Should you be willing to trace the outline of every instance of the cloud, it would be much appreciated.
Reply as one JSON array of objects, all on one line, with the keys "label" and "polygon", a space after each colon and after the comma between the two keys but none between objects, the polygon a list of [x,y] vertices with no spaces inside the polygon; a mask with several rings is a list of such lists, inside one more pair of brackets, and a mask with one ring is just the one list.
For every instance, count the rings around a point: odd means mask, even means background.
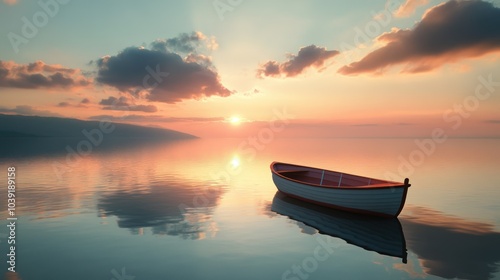
[{"label": "cloud", "polygon": [[68,102],[61,102],[56,106],[61,107],[69,107],[72,105]]},{"label": "cloud", "polygon": [[[130,47],[113,56],[106,56],[96,61],[98,71],[96,80],[100,83],[114,87],[123,92],[127,92],[137,96],[142,96],[148,100],[169,103],[174,103],[189,99],[199,99],[212,96],[228,96],[233,93],[221,84],[219,75],[208,56],[192,53],[183,58],[179,55],[166,49],[160,50],[159,46],[154,46],[152,50],[141,47]],[[182,41],[175,45],[177,49],[182,48],[190,51],[189,44]]]},{"label": "cloud", "polygon": [[12,113],[21,115],[36,116],[60,117],[62,117],[62,115],[48,111],[49,110],[40,110],[35,108],[31,106],[24,105],[20,105],[10,109],[5,107],[0,107],[0,113]]},{"label": "cloud", "polygon": [[111,106],[103,107],[103,110],[109,110],[128,111],[137,111],[149,113],[153,113],[158,111],[156,106],[152,105],[132,105],[127,107],[123,107]]},{"label": "cloud", "polygon": [[251,96],[262,93],[261,90],[257,89],[258,88],[254,88],[248,91],[243,92],[243,96]]},{"label": "cloud", "polygon": [[87,105],[91,103],[89,99],[87,98],[85,98],[80,101],[80,102],[75,104],[65,101],[61,102],[57,104],[57,107],[70,107],[83,108],[87,108]]},{"label": "cloud", "polygon": [[106,99],[102,99],[99,104],[104,105],[103,110],[107,110],[128,111],[139,111],[143,112],[152,113],[157,112],[157,107],[153,105],[141,105],[131,104],[132,100],[123,96],[122,96],[118,98],[111,96],[110,97]]},{"label": "cloud", "polygon": [[394,30],[378,37],[378,41],[386,43],[386,45],[368,54],[359,61],[346,65],[339,69],[339,73],[347,75],[365,73],[381,73],[389,67],[397,65],[404,65],[402,72],[413,73],[430,71],[447,63],[470,57],[476,57],[500,50],[500,9],[487,2],[472,0],[459,1],[453,0],[432,8],[426,12],[422,19],[413,29],[399,30]]},{"label": "cloud", "polygon": [[124,97],[117,98],[112,96],[110,96],[110,97],[106,99],[102,99],[99,104],[101,105],[118,106],[127,106],[129,105],[126,98]]},{"label": "cloud", "polygon": [[20,64],[10,61],[0,61],[0,87],[31,89],[42,88],[61,88],[66,89],[76,87],[84,87],[90,84],[91,80],[81,74],[80,70],[76,69],[66,68],[60,65],[52,65],[46,64],[42,61],[38,61],[28,64]]},{"label": "cloud", "polygon": [[429,0],[408,0],[404,3],[393,13],[395,17],[401,18],[406,17],[408,17],[412,15],[418,7],[426,5],[429,3]]},{"label": "cloud", "polygon": [[223,117],[167,117],[159,115],[142,115],[130,114],[132,115],[121,116],[103,115],[99,115],[93,116],[88,119],[93,120],[99,120],[106,119],[112,121],[118,121],[139,122],[157,122],[161,123],[186,122],[221,122],[226,119]]},{"label": "cloud", "polygon": [[200,32],[193,32],[190,34],[186,33],[182,33],[176,37],[167,39],[159,39],[154,41],[151,45],[151,50],[165,52],[172,52],[191,53],[196,52],[201,46],[205,47],[210,50],[216,49],[218,45],[217,44],[214,37],[209,38]]},{"label": "cloud", "polygon": [[85,98],[81,100],[80,103],[83,104],[90,104],[91,103],[89,99],[87,98]]},{"label": "cloud", "polygon": [[261,77],[266,76],[275,77],[279,77],[283,75],[287,77],[293,77],[299,75],[306,69],[310,67],[318,69],[324,66],[325,62],[329,59],[340,53],[335,50],[328,51],[323,47],[318,47],[314,45],[309,45],[311,46],[302,47],[299,51],[297,55],[291,54],[287,54],[288,60],[282,63],[279,63],[275,61],[269,61],[261,65],[257,71],[257,76]]}]

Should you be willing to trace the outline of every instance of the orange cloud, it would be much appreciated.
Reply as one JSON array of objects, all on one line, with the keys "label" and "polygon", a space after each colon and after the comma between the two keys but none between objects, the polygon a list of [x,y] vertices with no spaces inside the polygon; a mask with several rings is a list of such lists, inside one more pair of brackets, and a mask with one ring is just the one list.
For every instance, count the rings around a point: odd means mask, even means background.
[{"label": "orange cloud", "polygon": [[500,29],[496,27],[500,25],[500,9],[487,2],[472,0],[460,1],[453,0],[437,6],[427,11],[420,22],[413,29],[395,30],[378,36],[378,41],[387,43],[386,45],[368,54],[359,61],[346,65],[339,69],[339,73],[346,75],[365,73],[372,73],[379,74],[391,67],[397,65],[403,65],[402,72],[411,73],[426,72],[437,68],[447,63],[454,62],[465,58],[476,57],[500,50]]},{"label": "orange cloud", "polygon": [[412,15],[418,7],[428,4],[429,0],[408,0],[400,6],[394,13],[394,16],[401,18],[404,17],[408,17]]},{"label": "orange cloud", "polygon": [[54,64],[55,65],[46,64],[42,61],[38,61],[28,64],[20,64],[10,61],[0,61],[0,87],[32,89],[41,88],[63,88],[84,87],[90,85],[92,80],[82,75],[79,69],[66,68],[60,65]]}]

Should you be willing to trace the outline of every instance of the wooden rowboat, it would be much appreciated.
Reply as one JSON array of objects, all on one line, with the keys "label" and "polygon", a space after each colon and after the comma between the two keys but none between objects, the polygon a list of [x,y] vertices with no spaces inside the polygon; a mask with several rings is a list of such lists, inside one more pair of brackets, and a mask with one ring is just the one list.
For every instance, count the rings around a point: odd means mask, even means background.
[{"label": "wooden rowboat", "polygon": [[403,183],[377,179],[322,169],[278,162],[273,162],[270,167],[272,172],[272,178],[279,191],[292,197],[315,204],[347,211],[366,214],[389,217],[397,217],[402,210],[405,202],[408,189],[410,185],[407,177]]}]

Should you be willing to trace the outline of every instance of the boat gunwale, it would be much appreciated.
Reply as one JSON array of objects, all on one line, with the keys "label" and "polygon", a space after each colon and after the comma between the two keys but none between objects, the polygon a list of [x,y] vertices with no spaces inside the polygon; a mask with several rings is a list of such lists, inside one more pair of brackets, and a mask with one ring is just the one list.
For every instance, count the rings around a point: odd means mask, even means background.
[{"label": "boat gunwale", "polygon": [[[313,167],[306,166],[286,163],[274,161],[270,165],[272,173],[286,180],[309,186],[328,189],[360,190],[382,189],[387,188],[408,188],[412,185],[403,183],[385,180],[374,178],[357,175],[348,173],[330,170]],[[370,185],[350,186],[327,186],[298,180],[285,176],[277,171],[274,167],[279,164],[316,170],[320,171],[324,171],[338,173],[362,178],[373,179],[388,182],[386,183],[374,184]],[[311,170],[296,170],[306,172]]]}]

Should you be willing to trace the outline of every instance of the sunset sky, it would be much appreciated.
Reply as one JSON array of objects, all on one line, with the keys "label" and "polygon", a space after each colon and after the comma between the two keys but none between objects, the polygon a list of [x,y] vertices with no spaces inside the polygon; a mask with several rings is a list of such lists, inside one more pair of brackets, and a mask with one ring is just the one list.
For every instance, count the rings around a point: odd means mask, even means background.
[{"label": "sunset sky", "polygon": [[500,1],[435,1],[429,0],[323,1],[286,0],[275,1],[245,0],[138,1],[26,0],[3,0],[0,5],[0,113],[75,118],[86,120],[109,119],[113,121],[174,129],[203,137],[252,136],[280,121],[278,129],[272,131],[276,137],[429,137],[435,129],[441,129],[450,137],[500,137]]}]

